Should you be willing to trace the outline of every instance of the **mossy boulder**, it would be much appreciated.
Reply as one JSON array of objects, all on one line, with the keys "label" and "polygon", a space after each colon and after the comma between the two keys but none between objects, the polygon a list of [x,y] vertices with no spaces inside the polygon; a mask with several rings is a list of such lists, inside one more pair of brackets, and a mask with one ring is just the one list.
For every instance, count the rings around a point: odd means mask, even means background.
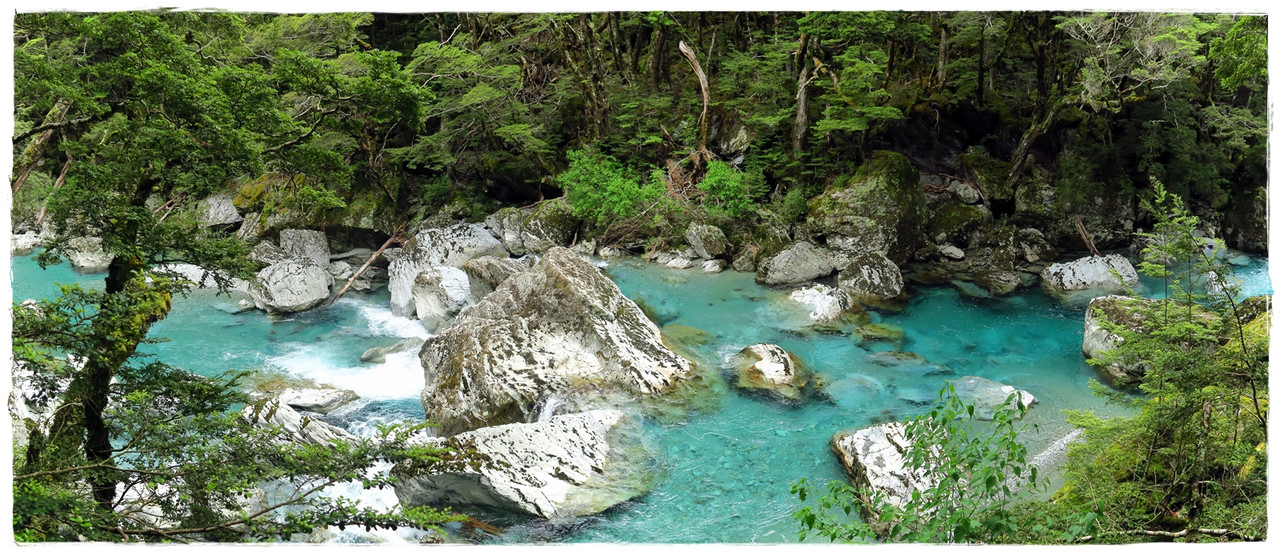
[{"label": "mossy boulder", "polygon": [[580,219],[574,215],[572,205],[564,198],[556,198],[523,208],[506,208],[499,210],[485,220],[485,226],[493,230],[504,245],[513,255],[523,255],[527,253],[540,253],[557,246],[569,246],[574,239],[581,224]]},{"label": "mossy boulder", "polygon": [[921,186],[918,171],[903,154],[878,150],[845,184],[831,187],[809,202],[810,211],[808,221],[813,231],[825,238],[827,247],[853,255],[874,251],[881,252],[897,263],[903,263],[926,241],[923,233],[928,217],[925,195]]},{"label": "mossy boulder", "polygon": [[741,350],[732,361],[737,375],[737,386],[741,388],[768,391],[790,401],[802,400],[805,388],[810,384],[812,374],[798,359],[778,346],[770,344],[756,344]]},{"label": "mossy boulder", "polygon": [[961,160],[966,170],[974,176],[975,183],[980,189],[987,200],[1000,202],[1014,200],[1014,190],[1008,186],[1008,179],[1011,169],[1011,163],[984,155],[969,153],[961,156]]},{"label": "mossy boulder", "polygon": [[904,344],[905,333],[903,328],[893,325],[880,323],[860,325],[854,329],[854,336],[858,341],[860,345],[866,345],[873,342],[883,342],[892,346],[896,350],[901,350]]},{"label": "mossy boulder", "polygon": [[927,233],[928,237],[938,244],[951,244],[964,248],[969,246],[975,233],[991,222],[991,215],[983,206],[965,204],[958,200],[951,200],[936,205],[930,215]]}]

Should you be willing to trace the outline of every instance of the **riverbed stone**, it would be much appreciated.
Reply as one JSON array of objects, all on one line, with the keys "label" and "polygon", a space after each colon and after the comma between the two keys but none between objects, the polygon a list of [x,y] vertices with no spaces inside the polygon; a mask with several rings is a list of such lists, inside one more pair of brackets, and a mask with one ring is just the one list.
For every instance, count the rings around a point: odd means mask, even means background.
[{"label": "riverbed stone", "polygon": [[720,228],[713,225],[700,224],[695,222],[690,224],[684,235],[685,239],[701,259],[708,260],[724,255],[728,250],[729,242]]},{"label": "riverbed stone", "polygon": [[755,344],[740,351],[731,362],[734,366],[737,377],[736,385],[741,388],[765,390],[775,393],[788,400],[795,401],[802,399],[805,387],[809,385],[812,376],[809,370],[794,356],[777,345],[769,344]]},{"label": "riverbed stone", "polygon": [[808,316],[815,325],[822,326],[839,326],[847,324],[861,324],[869,322],[870,317],[868,313],[853,301],[847,293],[839,289],[822,284],[811,284],[791,292],[785,299],[806,306],[809,310]]},{"label": "riverbed stone", "polygon": [[760,263],[755,279],[758,283],[766,285],[781,285],[802,283],[829,275],[836,269],[829,255],[807,242],[801,241]]},{"label": "riverbed stone", "polygon": [[289,388],[282,391],[277,395],[277,399],[284,404],[296,410],[325,414],[333,411],[360,398],[353,391],[334,388]]},{"label": "riverbed stone", "polygon": [[418,472],[400,464],[392,472],[401,476],[394,489],[401,503],[410,506],[439,504],[496,508],[546,519],[589,516],[648,492],[652,484],[652,456],[639,440],[639,428],[635,420],[616,410],[594,410],[585,412],[554,416],[546,420],[481,428],[445,439],[433,438],[423,439],[424,443],[475,452],[470,455],[447,455],[444,460]]},{"label": "riverbed stone", "polygon": [[712,259],[702,262],[701,268],[704,273],[718,273],[723,271],[725,266],[725,261],[718,259]]},{"label": "riverbed stone", "polygon": [[388,270],[391,312],[396,315],[410,317],[415,314],[411,290],[419,273],[431,266],[460,267],[471,259],[484,256],[508,257],[507,251],[500,242],[482,227],[472,224],[459,224],[443,228],[427,228],[416,233],[405,243],[403,251],[391,261]]},{"label": "riverbed stone", "polygon": [[262,269],[250,283],[248,291],[257,308],[272,314],[303,311],[319,305],[328,299],[333,285],[333,279],[326,269],[306,259],[289,259]]},{"label": "riverbed stone", "polygon": [[507,257],[483,256],[468,261],[462,265],[462,269],[468,276],[472,295],[477,301],[490,293],[508,278],[528,269],[530,265],[521,260]]},{"label": "riverbed stone", "polygon": [[865,324],[857,326],[853,331],[854,335],[858,340],[860,345],[867,344],[874,342],[883,342],[889,344],[896,350],[901,350],[904,344],[905,336],[904,329],[899,326],[881,323]]},{"label": "riverbed stone", "polygon": [[1056,297],[1061,297],[1070,292],[1120,292],[1138,283],[1138,275],[1131,263],[1118,253],[1105,256],[1089,256],[1065,263],[1055,263],[1045,268],[1041,274],[1042,285],[1047,293]]},{"label": "riverbed stone", "polygon": [[[995,411],[1001,408],[1007,399],[1013,394],[1017,394],[1016,403],[1012,402],[1006,407],[1015,413],[1014,418],[1022,418],[1022,412],[1036,402],[1036,398],[1027,391],[977,376],[964,376],[958,379],[950,381],[955,391],[956,396],[965,402],[974,405],[974,417],[980,420],[988,421],[993,419]],[[1018,409],[1020,403],[1022,410]]]},{"label": "riverbed stone", "polygon": [[248,257],[252,261],[266,267],[293,258],[293,256],[272,242],[264,240],[255,244]]},{"label": "riverbed stone", "polygon": [[589,261],[564,248],[551,248],[531,269],[506,279],[496,290],[458,316],[455,323],[427,341],[420,353],[426,384],[421,397],[428,419],[438,423],[444,434],[454,434],[489,425],[528,421],[539,399],[552,393],[564,396],[567,403],[590,404],[610,396],[635,397],[661,393],[691,373],[692,365],[662,345],[658,328]]},{"label": "riverbed stone", "polygon": [[341,442],[354,442],[354,436],[342,429],[301,413],[291,407],[279,397],[271,397],[245,406],[241,412],[242,417],[251,424],[260,428],[279,428],[286,439],[298,442],[326,446]]},{"label": "riverbed stone", "polygon": [[308,259],[317,265],[326,268],[330,262],[330,250],[327,238],[323,232],[312,230],[290,229],[282,229],[279,236],[279,247],[293,257]]},{"label": "riverbed stone", "polygon": [[35,232],[29,232],[20,234],[13,234],[11,238],[11,255],[18,256],[28,255],[32,253],[35,248],[42,245],[43,241],[39,235]]}]

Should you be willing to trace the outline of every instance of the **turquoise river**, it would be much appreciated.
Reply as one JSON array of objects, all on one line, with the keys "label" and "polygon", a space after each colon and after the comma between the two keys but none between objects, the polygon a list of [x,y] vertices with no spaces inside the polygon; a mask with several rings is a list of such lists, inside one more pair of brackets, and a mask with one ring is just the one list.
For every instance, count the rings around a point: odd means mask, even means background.
[{"label": "turquoise river", "polygon": [[[873,353],[889,346],[865,349],[847,335],[805,332],[806,316],[797,305],[784,299],[788,291],[758,286],[747,273],[704,274],[694,269],[681,271],[633,260],[597,262],[628,297],[645,302],[667,327],[680,324],[710,333],[694,354],[706,362],[721,364],[742,348],[755,343],[775,343],[796,355],[823,377],[830,400],[789,406],[715,385],[711,400],[700,408],[673,421],[646,421],[646,440],[658,459],[656,482],[651,493],[589,518],[543,522],[483,512],[507,531],[489,542],[764,543],[795,542],[798,526],[790,516],[799,504],[788,488],[802,476],[819,483],[845,478],[827,444],[833,433],[922,412],[947,379],[974,374],[1030,391],[1040,401],[1026,414],[1028,448],[1032,456],[1070,431],[1063,410],[1089,409],[1108,416],[1124,412],[1089,393],[1089,381],[1097,375],[1082,357],[1083,308],[1057,305],[1036,288],[999,300],[975,300],[961,296],[953,286],[912,287],[909,307],[901,313],[872,313],[873,319],[905,329],[904,349],[950,370],[948,375],[910,365],[888,366],[874,362]],[[244,369],[312,380],[355,391],[362,400],[324,419],[356,433],[369,432],[376,421],[421,420],[425,414],[418,398],[424,379],[414,351],[389,356],[384,364],[361,364],[358,357],[369,347],[389,345],[409,336],[429,337],[419,322],[390,315],[387,291],[349,294],[332,306],[290,316],[270,317],[257,310],[238,312],[235,298],[198,290],[175,302],[170,316],[153,327],[152,336],[170,340],[145,347],[162,360],[203,375]],[[102,286],[101,275],[80,275],[64,263],[41,270],[31,256],[12,257],[14,300],[57,295],[56,283]],[[1232,254],[1245,296],[1271,292],[1266,259]],[[410,541],[417,534],[404,530],[371,536],[341,531],[330,538],[335,541]],[[337,487],[328,493],[354,495],[369,505],[394,506],[394,493]]]}]

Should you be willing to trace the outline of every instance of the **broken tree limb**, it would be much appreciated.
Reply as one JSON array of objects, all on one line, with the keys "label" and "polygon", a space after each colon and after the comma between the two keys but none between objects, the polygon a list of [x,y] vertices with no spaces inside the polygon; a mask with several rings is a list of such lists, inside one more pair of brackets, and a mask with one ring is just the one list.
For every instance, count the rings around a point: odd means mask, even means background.
[{"label": "broken tree limb", "polygon": [[[68,170],[74,160],[69,155],[58,177],[53,185],[53,190],[59,189],[65,182]],[[40,228],[47,214],[47,208],[49,201],[52,196],[52,191],[44,200],[35,224],[36,230]]]},{"label": "broken tree limb", "polygon": [[387,239],[381,247],[370,256],[368,260],[351,276],[343,287],[328,304],[333,305],[353,284],[363,273],[392,243],[396,243],[402,241],[401,234],[403,228],[396,228],[391,237]]},{"label": "broken tree limb", "polygon": [[709,93],[709,86],[706,74],[701,67],[691,47],[682,41],[678,42],[678,49],[686,56],[699,79],[703,102],[703,109],[699,118],[700,126],[700,136],[695,159],[695,168],[699,167],[710,156],[706,149],[707,127],[707,118],[710,98]]},{"label": "broken tree limb", "polygon": [[11,181],[11,191],[15,194],[20,190],[32,171],[39,163],[44,154],[44,150],[54,133],[55,128],[63,126],[69,104],[64,101],[60,100],[50,109],[45,118],[43,124],[20,135],[13,140],[16,144],[27,137],[38,134],[34,140],[25,148],[23,153],[15,162],[15,171]]},{"label": "broken tree limb", "polygon": [[1102,255],[1099,252],[1078,215],[1077,214],[1074,218],[1076,228],[1088,248],[1093,256],[1098,257]]}]

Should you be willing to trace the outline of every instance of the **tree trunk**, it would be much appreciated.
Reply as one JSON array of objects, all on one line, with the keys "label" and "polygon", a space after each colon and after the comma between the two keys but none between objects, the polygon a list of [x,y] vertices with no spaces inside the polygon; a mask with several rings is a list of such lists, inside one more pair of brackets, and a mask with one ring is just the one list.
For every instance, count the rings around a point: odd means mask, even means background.
[{"label": "tree trunk", "polygon": [[1030,150],[1035,141],[1042,136],[1052,127],[1061,111],[1066,106],[1059,100],[1053,104],[1049,111],[1043,119],[1035,122],[1025,130],[1010,160],[1011,167],[1007,182],[1007,186],[1016,192],[1017,182],[1028,163]]}]

